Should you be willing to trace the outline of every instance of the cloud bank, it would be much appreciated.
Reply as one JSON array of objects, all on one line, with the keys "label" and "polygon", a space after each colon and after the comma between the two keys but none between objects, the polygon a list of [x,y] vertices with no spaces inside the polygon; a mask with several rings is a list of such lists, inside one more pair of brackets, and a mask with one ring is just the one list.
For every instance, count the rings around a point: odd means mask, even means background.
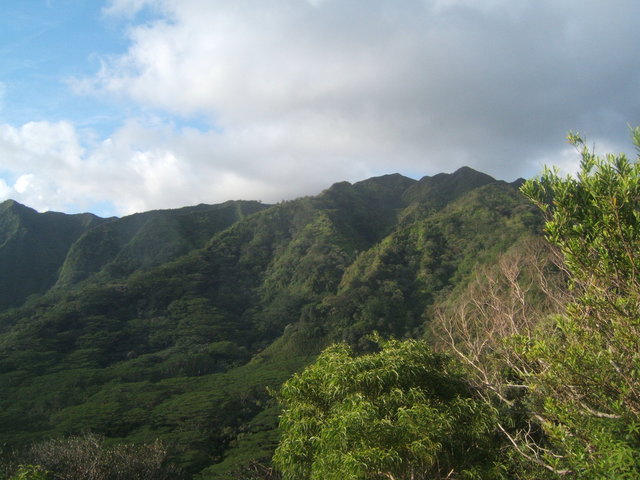
[{"label": "cloud bank", "polygon": [[[506,180],[536,174],[544,163],[561,164],[569,169],[578,159],[562,142],[568,129],[585,133],[599,151],[629,149],[627,125],[640,124],[640,31],[636,26],[640,5],[636,0],[605,2],[498,0],[275,0],[113,0],[103,10],[109,18],[130,23],[128,51],[101,59],[101,69],[93,76],[71,81],[78,95],[91,95],[138,106],[145,114],[127,119],[109,138],[101,139],[66,122],[0,126],[0,154],[12,180],[0,183],[0,195],[13,197],[40,209],[80,209],[110,203],[119,215],[149,209],[241,198],[270,202],[315,193],[337,180],[360,180],[372,175],[396,172],[418,177],[467,165]],[[198,129],[185,126],[195,118],[199,123]]]}]

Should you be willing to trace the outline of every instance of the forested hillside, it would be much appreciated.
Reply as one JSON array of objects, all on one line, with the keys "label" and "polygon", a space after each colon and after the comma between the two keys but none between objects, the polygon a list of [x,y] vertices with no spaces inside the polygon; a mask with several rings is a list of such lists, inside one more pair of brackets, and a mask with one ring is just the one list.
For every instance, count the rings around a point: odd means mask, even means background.
[{"label": "forested hillside", "polygon": [[[272,460],[283,480],[476,479],[491,480],[524,479],[640,479],[640,282],[640,164],[621,154],[596,156],[578,134],[570,133],[568,139],[582,155],[577,175],[561,176],[556,169],[545,169],[540,177],[525,181],[520,191],[544,214],[545,243],[533,238],[518,242],[493,261],[478,267],[467,281],[458,282],[451,295],[441,295],[432,311],[427,336],[420,340],[385,340],[376,335],[369,337],[373,345],[367,352],[341,341],[325,349],[311,366],[292,376],[277,393],[283,409],[280,422],[281,439]],[[635,147],[640,149],[640,127],[632,130]]]},{"label": "forested hillside", "polygon": [[72,215],[50,212],[39,214],[34,210],[11,200],[0,203],[0,273],[0,308],[4,309],[11,306],[19,306],[29,295],[44,293],[55,283],[60,266],[64,260],[71,245],[86,231],[97,225],[110,221],[90,214]]},{"label": "forested hillside", "polygon": [[[0,284],[13,286],[1,293],[4,309],[0,315],[0,440],[7,460],[13,451],[50,438],[63,438],[88,432],[105,436],[107,445],[130,443],[150,445],[157,440],[167,447],[169,459],[190,478],[240,478],[256,460],[268,465],[277,443],[278,406],[266,387],[274,389],[314,360],[325,347],[343,340],[359,353],[378,349],[369,336],[374,331],[383,337],[406,338],[431,336],[430,325],[447,302],[463,296],[474,276],[500,259],[511,248],[541,233],[542,216],[518,191],[521,182],[505,183],[465,167],[452,174],[442,174],[417,181],[395,174],[354,183],[337,183],[318,195],[269,206],[254,202],[235,202],[103,219],[87,215],[38,214],[10,201],[0,208]],[[38,282],[28,283],[36,271]]]}]

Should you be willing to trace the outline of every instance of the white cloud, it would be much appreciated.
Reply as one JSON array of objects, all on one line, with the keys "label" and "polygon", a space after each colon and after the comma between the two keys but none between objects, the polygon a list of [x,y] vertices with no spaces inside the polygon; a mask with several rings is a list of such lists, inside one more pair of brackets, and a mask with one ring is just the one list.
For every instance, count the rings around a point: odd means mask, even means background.
[{"label": "white cloud", "polygon": [[75,179],[81,167],[83,150],[79,143],[74,127],[68,123],[30,122],[18,128],[5,124],[0,126],[0,155],[3,172],[9,172],[16,181],[7,183],[4,179],[1,190],[4,198],[12,197],[38,209],[45,210],[55,205],[61,207],[66,206],[85,188],[80,184],[67,186],[67,179]]},{"label": "white cloud", "polygon": [[32,174],[26,174],[19,176],[13,187],[18,194],[23,194],[33,185],[34,175]]},{"label": "white cloud", "polygon": [[[417,169],[427,161],[426,171],[475,159],[476,167],[509,177],[522,171],[522,163],[513,166],[515,156],[539,157],[550,141],[559,142],[568,129],[591,125],[596,134],[609,134],[637,118],[640,108],[636,93],[640,77],[635,47],[640,39],[631,17],[640,13],[640,4],[628,0],[616,5],[585,5],[579,1],[553,2],[438,0],[404,0],[400,2],[345,0],[264,2],[260,0],[217,1],[203,0],[148,0],[144,2],[120,0],[112,4],[137,10],[143,2],[164,13],[165,18],[132,28],[130,51],[112,60],[89,83],[94,90],[122,95],[140,103],[182,115],[206,114],[228,134],[259,143],[271,132],[316,153],[325,145],[342,147],[345,157],[370,162],[370,170]],[[609,28],[600,28],[605,17]]]},{"label": "white cloud", "polygon": [[[640,123],[640,50],[640,34],[635,21],[640,15],[640,2],[621,0],[614,6],[603,3],[508,0],[304,0],[233,0],[111,0],[104,13],[130,19],[129,47],[125,54],[102,58],[102,68],[92,77],[75,79],[75,89],[86,94],[116,97],[148,111],[178,116],[173,122],[128,121],[106,140],[88,141],[68,123],[32,123],[20,127],[0,126],[0,153],[13,177],[32,173],[35,183],[20,194],[26,199],[30,189],[45,194],[54,207],[112,201],[120,213],[236,198],[273,201],[316,192],[337,180],[359,180],[371,175],[398,171],[416,176],[454,170],[464,164],[506,180],[537,173],[541,162],[572,164],[563,140],[566,132],[576,128],[603,145],[628,145],[626,125]],[[210,132],[178,127],[182,120],[203,117],[213,124]],[[146,8],[154,13],[139,24],[135,14]]]},{"label": "white cloud", "polygon": [[4,179],[0,178],[0,199],[4,199],[9,198],[11,197],[12,189],[6,182]]},{"label": "white cloud", "polygon": [[273,202],[319,191],[334,181],[344,178],[362,179],[371,172],[352,163],[330,160],[328,164],[322,155],[308,149],[308,144],[297,145],[277,129],[230,136],[193,130],[175,131],[169,127],[147,127],[137,122],[129,122],[107,139],[82,149],[80,135],[68,124],[52,124],[40,122],[17,127],[0,124],[0,154],[5,160],[2,166],[16,180],[8,183],[0,178],[0,196],[17,200],[39,210],[83,211],[97,204],[112,203],[116,213],[121,215],[157,208],[167,208],[200,203],[215,203],[233,199],[256,199]]}]

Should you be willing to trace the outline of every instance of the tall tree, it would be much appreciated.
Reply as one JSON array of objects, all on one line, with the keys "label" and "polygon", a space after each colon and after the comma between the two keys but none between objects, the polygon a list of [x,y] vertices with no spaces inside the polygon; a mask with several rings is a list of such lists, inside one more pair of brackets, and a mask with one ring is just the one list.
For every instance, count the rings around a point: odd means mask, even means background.
[{"label": "tall tree", "polygon": [[273,459],[287,480],[377,479],[404,480],[459,478],[498,478],[500,469],[494,467],[489,456],[491,449],[492,412],[486,405],[474,398],[468,384],[447,355],[435,353],[422,341],[388,341],[380,343],[381,349],[374,353],[356,356],[345,344],[334,345],[325,350],[313,365],[291,379],[282,388],[279,397],[284,409],[281,419],[282,440]]}]

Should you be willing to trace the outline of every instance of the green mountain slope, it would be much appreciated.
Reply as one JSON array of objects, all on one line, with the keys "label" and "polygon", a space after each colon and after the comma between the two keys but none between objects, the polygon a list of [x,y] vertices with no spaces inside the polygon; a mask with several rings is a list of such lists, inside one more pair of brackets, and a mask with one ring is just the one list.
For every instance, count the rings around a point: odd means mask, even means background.
[{"label": "green mountain slope", "polygon": [[57,287],[68,287],[92,276],[96,276],[101,280],[111,280],[124,277],[140,269],[146,269],[161,264],[202,246],[217,232],[225,229],[244,216],[268,207],[257,202],[235,202],[231,201],[218,205],[202,205],[172,210],[161,210],[136,214],[112,221],[87,231],[72,247],[62,266],[57,283]]},{"label": "green mountain slope", "polygon": [[462,167],[453,174],[440,173],[432,177],[426,176],[406,191],[404,197],[410,201],[416,201],[429,206],[434,209],[438,209],[461,196],[474,189],[496,181],[490,176],[467,167]]},{"label": "green mountain slope", "polygon": [[[0,314],[0,443],[15,445],[47,437],[66,435],[88,430],[125,441],[150,442],[158,438],[174,446],[174,458],[191,474],[201,472],[199,478],[237,478],[237,469],[253,459],[268,459],[277,441],[277,411],[265,387],[275,387],[312,360],[325,345],[343,338],[362,350],[368,348],[366,335],[374,331],[398,337],[420,336],[430,319],[430,307],[467,279],[476,267],[490,261],[520,238],[538,231],[540,220],[514,186],[466,168],[452,174],[427,177],[418,182],[396,174],[353,183],[338,183],[315,197],[307,197],[269,207],[253,205],[254,214],[232,216],[223,205],[208,212],[221,222],[216,225],[182,218],[178,212],[104,224],[85,233],[71,248],[55,290],[23,307]],[[165,230],[170,240],[158,246],[158,238]],[[216,214],[234,220],[227,228]]]},{"label": "green mountain slope", "polygon": [[21,304],[29,295],[43,293],[55,283],[58,271],[73,243],[85,232],[91,228],[109,221],[90,214],[68,215],[53,212],[39,213],[12,200],[8,200],[0,204],[0,273],[0,309]]}]

